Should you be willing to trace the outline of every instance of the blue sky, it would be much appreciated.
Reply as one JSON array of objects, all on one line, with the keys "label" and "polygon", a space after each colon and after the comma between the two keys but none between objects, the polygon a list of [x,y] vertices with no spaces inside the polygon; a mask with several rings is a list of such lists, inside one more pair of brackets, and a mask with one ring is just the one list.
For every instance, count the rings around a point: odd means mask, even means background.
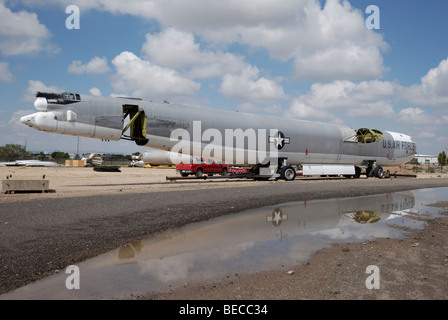
[{"label": "blue sky", "polygon": [[[39,0],[0,1],[0,146],[9,143],[26,144],[28,150],[76,152],[77,137],[38,132],[19,123],[20,116],[34,112],[33,105],[35,91],[64,90],[83,94],[136,96],[155,101],[166,100],[177,103],[342,124],[356,128],[366,127],[407,133],[415,139],[418,153],[436,155],[448,147],[448,22],[446,18],[448,1],[363,0],[351,1],[327,0],[266,0],[262,1],[212,0],[92,0]],[[104,142],[80,137],[80,152],[132,153],[145,150],[128,141]],[[66,29],[66,20],[69,16],[65,9],[70,5],[77,5],[80,11],[80,29]],[[379,29],[367,29],[365,22],[371,14],[365,12],[368,5],[376,5],[379,10]]]}]

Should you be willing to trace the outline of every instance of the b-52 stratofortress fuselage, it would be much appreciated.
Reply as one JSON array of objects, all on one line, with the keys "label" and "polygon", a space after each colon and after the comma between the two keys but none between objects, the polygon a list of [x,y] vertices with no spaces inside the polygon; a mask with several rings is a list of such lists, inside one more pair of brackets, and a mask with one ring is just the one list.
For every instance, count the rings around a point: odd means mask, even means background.
[{"label": "b-52 stratofortress fuselage", "polygon": [[45,93],[37,92],[34,107],[40,111],[20,118],[22,123],[36,129],[49,132],[107,140],[117,140],[124,139],[133,140],[138,145],[200,157],[205,157],[240,166],[252,166],[256,175],[267,176],[269,167],[274,166],[274,174],[286,180],[295,179],[295,165],[306,167],[321,166],[349,168],[343,175],[359,177],[360,171],[359,167],[364,166],[369,173],[381,177],[383,172],[381,166],[400,165],[412,159],[416,151],[416,145],[410,136],[395,132],[364,128],[355,130],[347,126],[316,122],[251,114],[165,103],[157,103],[134,98],[103,97],[66,93]]}]

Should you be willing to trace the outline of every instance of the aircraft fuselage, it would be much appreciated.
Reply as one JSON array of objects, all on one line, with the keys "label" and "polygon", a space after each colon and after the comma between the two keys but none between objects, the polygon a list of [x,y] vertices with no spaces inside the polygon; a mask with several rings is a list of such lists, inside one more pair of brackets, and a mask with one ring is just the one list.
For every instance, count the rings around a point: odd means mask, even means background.
[{"label": "aircraft fuselage", "polygon": [[416,151],[416,145],[410,136],[394,132],[363,129],[355,130],[348,126],[227,111],[164,103],[158,103],[130,98],[112,98],[64,93],[60,94],[38,93],[35,107],[41,111],[21,118],[21,122],[35,129],[49,132],[107,140],[118,140],[124,138],[135,141],[139,145],[201,157],[205,156],[234,165],[254,165],[266,162],[273,158],[287,159],[288,164],[350,164],[357,165],[370,161],[383,166],[402,164],[412,159]]}]

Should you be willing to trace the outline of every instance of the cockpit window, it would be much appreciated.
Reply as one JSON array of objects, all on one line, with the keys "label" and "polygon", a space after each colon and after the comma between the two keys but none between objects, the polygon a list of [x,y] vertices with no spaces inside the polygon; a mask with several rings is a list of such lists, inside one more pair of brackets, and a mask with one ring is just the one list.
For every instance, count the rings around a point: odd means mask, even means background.
[{"label": "cockpit window", "polygon": [[81,97],[80,94],[64,92],[62,93],[53,93],[37,92],[36,95],[37,98],[41,97],[46,98],[49,104],[68,104],[75,103],[81,101]]},{"label": "cockpit window", "polygon": [[65,92],[61,95],[63,95],[63,99],[69,101],[80,101],[81,99],[79,94],[69,93]]}]

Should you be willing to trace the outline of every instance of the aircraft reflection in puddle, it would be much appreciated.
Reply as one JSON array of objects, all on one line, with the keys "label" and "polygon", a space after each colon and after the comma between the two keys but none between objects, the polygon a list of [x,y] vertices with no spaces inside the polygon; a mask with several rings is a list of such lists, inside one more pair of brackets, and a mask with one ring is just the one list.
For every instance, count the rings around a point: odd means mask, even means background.
[{"label": "aircraft reflection in puddle", "polygon": [[178,230],[167,232],[157,237],[123,247],[119,249],[118,258],[123,259],[137,258],[143,260],[154,258],[164,258],[214,248],[221,248],[244,245],[245,247],[276,239],[281,240],[301,235],[322,235],[322,231],[336,238],[358,237],[361,241],[370,237],[389,236],[397,232],[390,228],[359,228],[358,232],[353,224],[378,223],[382,220],[384,225],[389,220],[399,217],[403,217],[410,214],[407,210],[414,207],[415,201],[413,193],[409,191],[397,193],[354,198],[294,202],[251,210],[238,214],[217,218],[207,222],[194,224]]},{"label": "aircraft reflection in puddle", "polygon": [[81,290],[67,290],[65,284],[68,274],[55,275],[0,297],[4,299],[104,299],[129,297],[131,293],[135,294],[165,289],[180,283],[222,278],[235,273],[263,271],[285,265],[305,262],[311,254],[337,241],[361,241],[378,237],[401,237],[404,231],[389,227],[393,224],[419,227],[415,219],[405,218],[410,215],[419,215],[413,208],[416,202],[412,191],[363,197],[286,203],[278,206],[265,207],[190,225],[180,229],[168,231],[147,239],[130,244],[79,264],[81,284]]}]

